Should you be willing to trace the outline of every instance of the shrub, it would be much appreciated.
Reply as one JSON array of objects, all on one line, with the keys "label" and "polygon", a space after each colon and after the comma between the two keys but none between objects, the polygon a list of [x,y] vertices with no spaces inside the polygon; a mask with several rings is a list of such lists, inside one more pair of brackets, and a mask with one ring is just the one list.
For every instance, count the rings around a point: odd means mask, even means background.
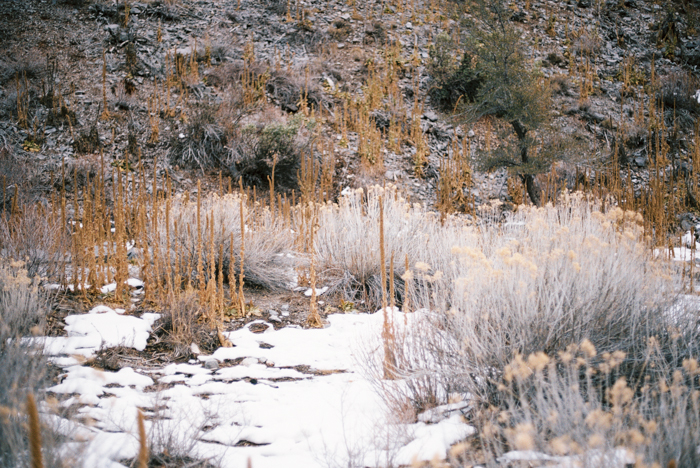
[{"label": "shrub", "polygon": [[209,102],[198,104],[194,109],[189,121],[181,132],[176,132],[173,136],[169,155],[171,163],[184,167],[197,168],[203,170],[221,166],[225,155],[226,135],[222,126],[218,122],[217,116],[218,106]]},{"label": "shrub", "polygon": [[[240,195],[226,195],[222,197],[214,195],[201,199],[199,227],[197,201],[176,197],[169,202],[169,232],[166,228],[166,206],[159,215],[159,224],[150,242],[159,251],[160,259],[171,265],[169,271],[159,271],[160,280],[165,280],[169,273],[185,282],[190,281],[196,286],[199,280],[209,281],[211,269],[211,250],[214,249],[214,269],[216,276],[221,269],[227,281],[230,269],[230,258],[234,259],[236,276],[240,273],[240,248],[241,240]],[[294,268],[299,260],[292,253],[294,239],[291,232],[284,227],[284,220],[271,214],[269,210],[258,207],[251,208],[244,202],[245,243],[244,264],[245,283],[274,290],[288,288],[294,282]],[[200,252],[204,278],[197,278]],[[199,245],[198,232],[201,228],[202,241]],[[219,254],[219,246],[223,246],[223,258]],[[167,236],[168,231],[170,235],[169,244]]]},{"label": "shrub", "polygon": [[321,207],[318,213],[318,230],[315,236],[316,262],[320,276],[330,287],[330,292],[349,302],[363,302],[370,311],[382,305],[381,265],[379,225],[379,200],[382,196],[384,207],[384,233],[387,276],[390,269],[390,259],[393,252],[395,268],[394,286],[398,303],[402,304],[404,289],[402,276],[405,272],[406,258],[411,266],[419,261],[441,264],[449,256],[450,246],[444,242],[452,236],[457,228],[449,223],[444,226],[440,225],[439,217],[418,205],[411,205],[399,195],[395,187],[382,188],[375,186],[365,190],[359,189],[342,197],[337,204],[328,204]]},{"label": "shrub", "polygon": [[[570,462],[578,461],[583,466],[621,466],[633,463],[637,466],[667,466],[696,467],[700,462],[700,434],[696,429],[700,423],[698,364],[696,358],[669,363],[655,341],[648,342],[644,363],[651,368],[656,368],[657,377],[633,381],[625,374],[624,365],[627,355],[619,351],[598,356],[590,341],[571,346],[554,357],[539,352],[526,357],[518,355],[507,367],[499,389],[501,405],[480,412],[478,420],[483,429],[478,437],[487,466],[503,466],[498,462],[508,457],[518,458],[517,450],[532,450],[548,457],[569,457]],[[473,456],[467,451],[457,450],[455,454],[468,460]],[[688,344],[677,342],[679,349]]]},{"label": "shrub", "polygon": [[697,93],[700,88],[700,81],[688,72],[673,72],[666,76],[661,81],[661,88],[659,94],[659,98],[663,103],[664,108],[668,111],[669,117],[675,119],[678,124],[683,128],[690,128],[695,121],[695,117],[700,113],[700,102],[698,102]]},{"label": "shrub", "polygon": [[[653,259],[645,246],[638,215],[615,208],[603,213],[591,202],[576,194],[557,207],[525,208],[510,216],[503,225],[489,225],[467,230],[453,239],[454,255],[450,261],[434,265],[442,273],[425,273],[414,267],[411,290],[421,293],[412,298],[412,303],[430,310],[416,327],[411,327],[403,340],[428,351],[407,356],[397,372],[408,379],[429,377],[441,381],[438,400],[445,401],[450,394],[473,395],[479,403],[499,405],[501,397],[498,390],[507,365],[518,355],[528,356],[540,351],[551,357],[571,346],[588,340],[601,356],[606,353],[623,352],[627,358],[619,367],[630,382],[642,381],[655,371],[644,365],[648,339],[655,339],[668,364],[697,356],[699,352],[698,317],[681,307],[673,309],[675,293],[665,263]],[[430,288],[419,288],[421,283],[430,284]],[[425,400],[425,396],[417,395],[416,400]],[[670,330],[678,330],[679,339]]]},{"label": "shrub", "polygon": [[31,278],[36,276],[55,279],[60,278],[64,272],[64,257],[68,247],[68,240],[58,218],[47,214],[47,208],[42,205],[24,205],[15,213],[6,213],[0,217],[0,258],[6,262],[18,258],[24,260],[24,267]]},{"label": "shrub", "polygon": [[165,297],[161,306],[161,318],[157,323],[157,327],[154,333],[161,338],[171,351],[174,360],[194,358],[191,345],[196,344],[203,353],[211,353],[219,347],[219,342],[211,321],[203,320],[205,313],[204,309],[200,306],[197,292],[191,289],[183,291],[174,293]]},{"label": "shrub", "polygon": [[[48,363],[41,350],[36,348],[42,343],[24,338],[41,333],[47,309],[47,303],[40,295],[37,281],[29,278],[22,262],[9,262],[3,261],[0,265],[0,367],[1,371],[0,376],[0,466],[4,468],[29,467],[28,430],[25,417],[25,400],[27,393],[41,394],[47,382]],[[60,466],[57,450],[58,438],[47,430],[43,436],[44,458],[48,467]]]},{"label": "shrub", "polygon": [[284,191],[290,191],[298,188],[298,175],[304,153],[312,151],[311,146],[312,138],[301,118],[294,118],[288,123],[276,122],[258,125],[248,125],[241,129],[236,137],[229,146],[228,170],[234,180],[241,178],[245,185],[261,188],[269,188],[274,169],[275,187]]},{"label": "shrub", "polygon": [[434,85],[430,88],[429,95],[433,104],[444,111],[452,111],[458,103],[472,102],[476,99],[479,88],[482,84],[482,80],[474,66],[472,56],[465,54],[455,67],[451,53],[453,46],[449,35],[442,34],[437,37],[435,44],[429,50],[428,72],[434,81]]}]

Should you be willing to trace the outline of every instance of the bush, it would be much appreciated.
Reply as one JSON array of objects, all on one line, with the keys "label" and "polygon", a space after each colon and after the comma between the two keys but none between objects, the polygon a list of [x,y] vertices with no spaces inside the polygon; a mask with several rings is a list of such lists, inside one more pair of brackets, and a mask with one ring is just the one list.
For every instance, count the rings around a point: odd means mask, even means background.
[{"label": "bush", "polygon": [[473,65],[473,58],[467,54],[463,56],[459,64],[455,66],[450,52],[452,48],[451,38],[445,34],[440,34],[436,40],[435,45],[430,47],[429,54],[428,72],[434,81],[434,85],[430,88],[429,95],[433,104],[444,111],[452,111],[458,103],[473,102],[477,97],[482,80],[479,74]]},{"label": "bush", "polygon": [[691,111],[696,111],[700,110],[700,104],[695,96],[700,85],[700,82],[691,74],[687,72],[675,72],[668,75],[662,79],[661,88],[661,95],[665,108],[670,109],[683,109]]},{"label": "bush", "polygon": [[[499,406],[502,397],[498,389],[508,364],[518,355],[526,356],[539,352],[552,356],[587,339],[601,356],[618,350],[627,356],[619,369],[630,382],[642,382],[656,371],[645,365],[648,340],[653,338],[668,365],[700,355],[697,316],[680,306],[673,309],[675,294],[665,263],[653,259],[645,246],[638,215],[615,208],[603,213],[594,204],[577,195],[569,198],[556,207],[520,209],[502,225],[488,225],[465,231],[455,239],[452,260],[433,265],[441,274],[412,269],[413,283],[410,288],[417,293],[411,303],[426,308],[425,318],[409,329],[403,341],[428,351],[408,353],[397,372],[409,380],[430,378],[441,381],[437,400],[445,402],[450,394],[471,395],[481,404]],[[426,395],[415,395],[415,401],[426,401]]]},{"label": "bush", "polygon": [[298,189],[299,185],[298,177],[304,153],[312,151],[311,146],[312,140],[307,128],[303,126],[301,118],[294,118],[288,124],[277,122],[257,126],[249,125],[240,130],[238,137],[229,145],[230,152],[228,166],[229,172],[234,180],[242,179],[244,185],[265,189],[270,188],[270,181],[274,175],[275,187],[279,190],[287,192]]},{"label": "bush", "polygon": [[[240,195],[226,195],[222,197],[213,195],[201,200],[200,223],[198,227],[198,209],[196,201],[175,197],[169,203],[169,232],[166,228],[166,206],[159,215],[159,224],[151,240],[152,246],[159,251],[160,259],[171,265],[167,271],[158,271],[159,280],[165,281],[168,274],[172,274],[174,282],[178,276],[182,282],[191,281],[195,287],[198,283],[197,272],[201,252],[203,272],[205,284],[210,279],[211,265],[211,250],[214,249],[214,269],[216,276],[221,269],[227,282],[232,257],[235,263],[234,271],[237,276],[240,272],[240,248],[241,240]],[[300,260],[292,254],[294,238],[292,234],[284,225],[284,220],[271,214],[269,210],[258,207],[252,208],[244,201],[245,244],[244,263],[245,283],[273,290],[289,288],[295,278],[294,268]],[[198,245],[198,229],[201,229],[202,244]],[[223,245],[223,259],[219,254],[219,247]],[[170,232],[169,244],[166,235]]]},{"label": "bush", "polygon": [[[625,373],[626,353],[619,351],[599,356],[590,342],[584,342],[561,351],[556,357],[537,352],[527,357],[518,356],[507,366],[499,390],[501,404],[479,413],[478,420],[483,429],[478,437],[487,466],[503,466],[498,462],[510,457],[516,459],[520,456],[513,450],[532,450],[549,457],[569,457],[570,462],[578,461],[583,466],[668,466],[695,467],[700,465],[700,434],[697,430],[700,420],[698,363],[695,358],[670,363],[655,341],[648,342],[644,364],[656,370],[657,377],[633,381]],[[467,460],[474,458],[468,451],[457,450],[455,454]],[[687,343],[677,342],[678,349],[685,347]]]},{"label": "bush", "polygon": [[24,259],[24,267],[31,278],[38,276],[43,278],[60,279],[64,273],[64,264],[65,254],[68,249],[68,240],[58,218],[47,214],[48,208],[38,204],[22,206],[19,211],[11,214],[6,213],[0,217],[0,258],[7,262],[16,258]]},{"label": "bush", "polygon": [[454,236],[457,228],[449,223],[441,226],[438,216],[417,205],[412,206],[404,199],[400,197],[395,187],[383,188],[376,186],[365,190],[359,189],[342,197],[337,204],[329,204],[321,207],[318,214],[318,230],[315,236],[316,263],[320,276],[330,287],[330,292],[349,302],[362,302],[369,311],[381,307],[382,301],[381,262],[379,228],[379,198],[383,198],[384,212],[386,271],[389,276],[391,254],[394,254],[395,274],[393,279],[398,305],[403,302],[404,287],[402,276],[405,272],[406,259],[412,265],[419,261],[426,261],[441,264],[449,257],[450,245],[445,242]]},{"label": "bush", "polygon": [[196,106],[185,128],[180,133],[176,132],[173,136],[169,155],[171,163],[182,167],[197,168],[202,170],[219,167],[224,163],[226,153],[225,148],[227,141],[227,136],[222,125],[218,124],[217,113],[219,107],[212,103],[201,103]]},{"label": "bush", "polygon": [[[41,333],[48,307],[46,301],[39,295],[38,282],[29,278],[22,262],[1,262],[0,267],[0,370],[0,450],[0,467],[6,468],[29,467],[28,431],[25,414],[25,400],[27,393],[41,394],[47,383],[47,361],[40,349],[40,343],[24,338]],[[42,437],[45,461],[48,467],[62,466],[59,461],[57,451],[58,442],[55,434],[45,431]]]},{"label": "bush", "polygon": [[173,360],[188,359],[194,357],[191,345],[196,344],[203,353],[213,353],[220,345],[216,332],[213,328],[211,321],[203,320],[206,311],[199,304],[198,293],[191,289],[175,293],[166,297],[161,305],[161,317],[157,324],[154,334],[161,337],[161,339],[171,351]]}]

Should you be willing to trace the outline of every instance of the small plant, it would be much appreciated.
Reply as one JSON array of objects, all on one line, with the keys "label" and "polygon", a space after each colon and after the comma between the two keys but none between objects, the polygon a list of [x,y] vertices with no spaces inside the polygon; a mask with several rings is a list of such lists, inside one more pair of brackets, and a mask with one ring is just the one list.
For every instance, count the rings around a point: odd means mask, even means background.
[{"label": "small plant", "polygon": [[227,136],[222,126],[218,121],[217,116],[218,106],[211,103],[204,103],[196,106],[188,122],[183,130],[174,134],[171,141],[170,162],[183,167],[206,169],[221,167],[226,157],[225,147],[227,143]]},{"label": "small plant", "polygon": [[309,127],[313,128],[313,122],[306,121],[300,116],[293,119],[288,123],[274,122],[259,126],[249,125],[242,128],[228,146],[227,169],[233,180],[241,179],[244,185],[265,189],[269,188],[270,181],[273,180],[277,189],[284,192],[299,188],[299,177],[304,153],[313,151],[312,146],[313,140]]},{"label": "small plant", "polygon": [[474,57],[465,53],[459,62],[455,64],[455,59],[452,55],[453,44],[450,35],[442,34],[437,37],[434,45],[430,47],[427,69],[434,82],[429,92],[432,102],[440,108],[446,111],[452,111],[458,103],[472,102],[476,99],[479,88],[483,82],[474,64]]}]

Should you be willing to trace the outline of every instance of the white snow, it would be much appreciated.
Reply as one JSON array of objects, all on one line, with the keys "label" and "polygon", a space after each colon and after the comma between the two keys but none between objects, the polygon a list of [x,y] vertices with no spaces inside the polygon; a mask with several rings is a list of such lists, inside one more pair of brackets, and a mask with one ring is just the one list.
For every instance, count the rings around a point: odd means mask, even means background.
[{"label": "white snow", "polygon": [[[163,368],[143,370],[126,367],[115,373],[78,365],[75,358],[54,358],[55,363],[66,366],[63,381],[48,390],[69,396],[62,406],[77,405],[76,417],[71,422],[46,414],[46,419],[74,434],[80,434],[65,447],[82,446],[84,455],[83,468],[122,467],[119,461],[134,457],[138,451],[136,423],[137,407],[146,413],[146,425],[150,443],[213,460],[224,468],[245,466],[250,457],[254,468],[311,468],[333,466],[385,466],[444,458],[450,446],[472,434],[474,429],[464,422],[458,411],[464,404],[448,405],[424,421],[413,424],[393,424],[383,401],[370,381],[363,377],[361,361],[367,359],[368,343],[377,343],[384,315],[379,312],[373,314],[329,315],[329,326],[323,329],[267,328],[266,333],[254,334],[249,326],[226,334],[235,347],[218,349],[212,356],[199,356],[199,363],[215,358],[221,367],[210,371],[195,361],[167,365]],[[143,350],[156,314],[146,314],[140,318],[120,314],[107,306],[98,306],[87,314],[69,316],[66,320],[69,337],[47,339],[45,350],[51,354],[91,354],[101,347],[123,345]]]},{"label": "white snow", "polygon": [[51,355],[81,355],[89,357],[100,349],[121,346],[130,347],[140,350],[144,350],[153,324],[159,318],[160,314],[144,313],[141,318],[122,315],[124,311],[120,309],[115,310],[103,305],[98,305],[87,314],[75,315],[70,315],[65,318],[67,337],[51,337],[43,338],[45,353]]},{"label": "white snow", "polygon": [[[317,288],[315,289],[315,293],[317,296],[321,295],[330,289],[327,287],[323,287],[321,288]],[[305,297],[310,297],[314,294],[314,289],[312,288],[308,288],[304,293]]]}]

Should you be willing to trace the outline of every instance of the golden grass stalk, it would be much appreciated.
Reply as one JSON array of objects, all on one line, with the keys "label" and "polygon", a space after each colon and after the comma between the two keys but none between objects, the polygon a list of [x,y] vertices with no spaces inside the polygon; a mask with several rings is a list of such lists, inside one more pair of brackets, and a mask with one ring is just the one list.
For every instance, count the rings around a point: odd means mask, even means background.
[{"label": "golden grass stalk", "polygon": [[139,451],[137,459],[137,468],[148,468],[148,460],[149,456],[147,444],[147,439],[145,429],[144,421],[144,417],[142,412],[139,408],[137,411],[137,421],[139,437]]},{"label": "golden grass stalk", "polygon": [[44,468],[41,446],[41,433],[39,417],[34,395],[30,392],[27,396],[27,411],[29,419],[29,429],[30,451],[31,468]]}]

